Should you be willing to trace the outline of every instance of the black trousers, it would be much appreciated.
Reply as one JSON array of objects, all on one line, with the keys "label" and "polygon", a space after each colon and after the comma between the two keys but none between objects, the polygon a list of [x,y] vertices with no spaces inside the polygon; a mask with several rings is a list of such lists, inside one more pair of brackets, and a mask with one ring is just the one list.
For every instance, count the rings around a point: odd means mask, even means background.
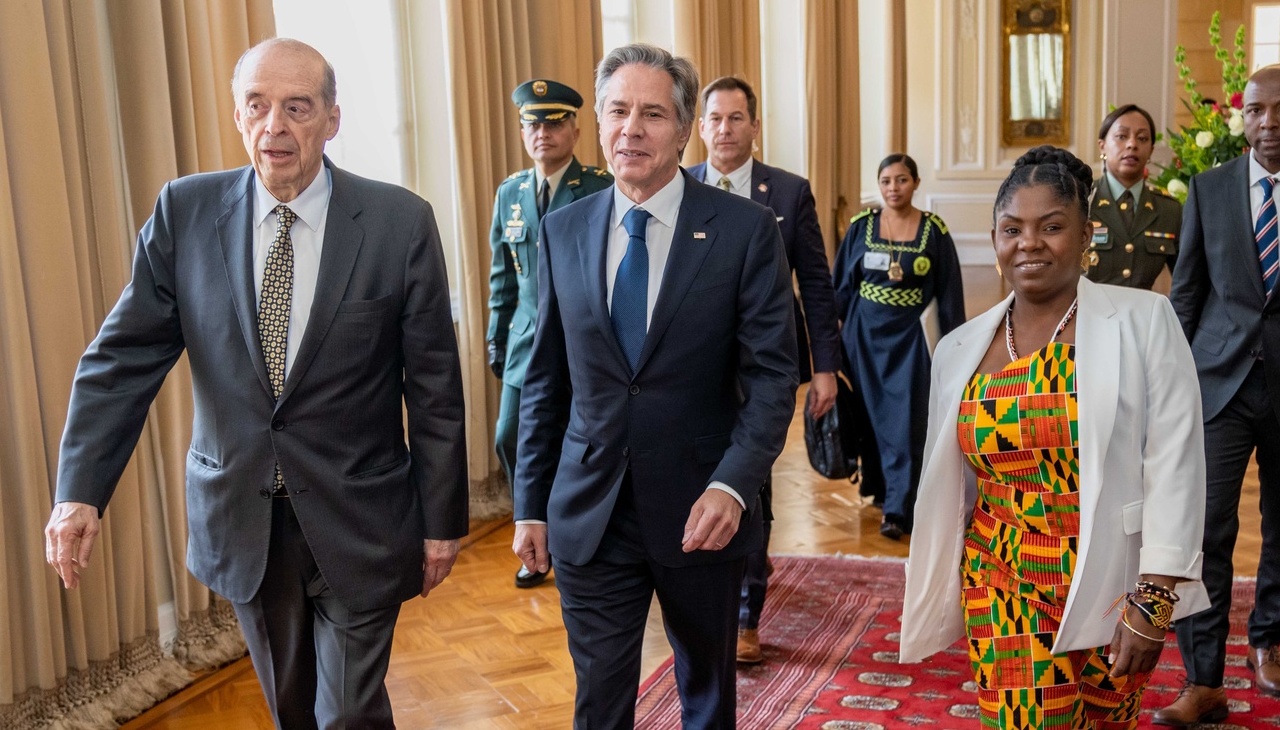
[{"label": "black trousers", "polygon": [[667,635],[673,647],[676,678],[682,709],[682,727],[688,730],[731,730],[735,727],[737,611],[745,558],[715,564],[673,568],[654,563],[645,552],[630,493],[628,476],[601,546],[588,564],[577,566],[556,560],[557,585],[577,682],[574,729],[580,730],[633,729],[640,674],[642,641],[648,612],[655,592],[661,608]]},{"label": "black trousers", "polygon": [[364,612],[351,612],[337,600],[317,567],[288,498],[274,498],[268,561],[262,583],[256,596],[247,603],[234,605],[262,688],[277,727],[283,730],[394,728],[390,703],[384,683],[399,606]]},{"label": "black trousers", "polygon": [[1257,575],[1255,606],[1249,618],[1248,635],[1250,645],[1264,647],[1280,644],[1280,425],[1272,403],[1280,394],[1269,394],[1262,362],[1256,364],[1226,408],[1205,424],[1207,495],[1202,578],[1212,604],[1208,610],[1176,622],[1175,630],[1189,682],[1216,688],[1223,684],[1233,573],[1233,553],[1239,528],[1239,507],[1241,487],[1251,454],[1256,451],[1259,468],[1262,545]]}]

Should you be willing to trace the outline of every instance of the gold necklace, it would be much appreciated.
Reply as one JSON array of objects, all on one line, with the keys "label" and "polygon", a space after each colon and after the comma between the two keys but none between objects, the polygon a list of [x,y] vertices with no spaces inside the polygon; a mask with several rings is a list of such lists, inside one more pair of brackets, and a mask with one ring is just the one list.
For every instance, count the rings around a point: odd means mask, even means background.
[{"label": "gold necklace", "polygon": [[[1019,359],[1014,340],[1014,334],[1011,316],[1016,298],[1011,303],[1005,314],[1005,323],[1006,345],[1011,362],[1015,362]],[[1049,340],[1049,344],[1055,342],[1058,336],[1062,334],[1077,311],[1078,297],[1073,302],[1059,323]]]},{"label": "gold necklace", "polygon": [[900,262],[902,250],[895,247],[894,237],[888,228],[888,215],[882,215],[881,222],[881,231],[885,239],[888,246],[891,260],[886,274],[891,282],[901,282],[904,278],[903,270]]}]

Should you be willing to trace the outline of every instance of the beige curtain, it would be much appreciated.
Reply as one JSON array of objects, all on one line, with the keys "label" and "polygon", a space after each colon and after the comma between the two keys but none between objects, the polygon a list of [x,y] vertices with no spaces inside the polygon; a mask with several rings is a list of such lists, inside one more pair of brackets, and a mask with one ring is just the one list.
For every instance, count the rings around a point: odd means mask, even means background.
[{"label": "beige curtain", "polygon": [[[576,152],[580,160],[590,165],[600,160],[594,114],[593,69],[602,52],[600,13],[597,0],[442,0],[448,63],[449,129],[456,195],[456,210],[439,212],[456,220],[456,273],[459,303],[458,336],[468,414],[468,453],[472,487],[472,517],[492,517],[507,509],[507,486],[492,448],[500,386],[487,367],[485,337],[488,319],[488,276],[491,254],[488,238],[496,185],[513,172],[531,166],[520,139],[519,122],[509,96],[516,86],[535,76],[547,76],[571,85],[583,95],[585,103],[578,120],[582,131]],[[414,131],[419,136],[441,134],[446,124],[439,119],[440,104],[433,102],[426,80],[442,71],[413,54],[411,44],[408,56],[408,91],[415,114]],[[424,4],[409,2],[403,8],[408,38],[415,38],[414,25],[441,22],[439,14]],[[410,179],[422,190],[426,178],[442,173],[425,155],[417,154]]]},{"label": "beige curtain", "polygon": [[51,508],[59,443],[76,362],[128,279],[135,231],[148,216],[162,182],[182,174],[239,165],[245,159],[231,121],[228,81],[236,57],[252,43],[274,33],[269,0],[212,3],[145,0],[106,3],[11,0],[0,4],[0,541],[6,553],[0,569],[0,727],[106,727],[145,708],[188,680],[183,666],[165,656],[159,644],[159,606],[170,602],[179,628],[175,648],[180,659],[197,664],[224,660],[237,651],[234,621],[184,569],[186,534],[183,475],[190,423],[189,376],[180,364],[156,403],[135,457],[115,493],[93,559],[77,592],[64,591],[44,561],[42,529]]},{"label": "beige curtain", "polygon": [[[702,85],[722,76],[732,75],[742,78],[758,90],[761,86],[760,31],[760,0],[702,0],[698,2],[674,2],[675,24],[674,52],[692,60],[697,67]],[[707,150],[698,136],[696,126],[683,158],[684,165],[696,164],[707,160]]]},{"label": "beige curtain", "polygon": [[808,0],[805,8],[807,102],[808,106],[807,160],[810,180],[828,253],[832,257],[853,213],[857,211],[860,199],[859,184],[860,166],[859,87],[857,3],[840,0]]}]

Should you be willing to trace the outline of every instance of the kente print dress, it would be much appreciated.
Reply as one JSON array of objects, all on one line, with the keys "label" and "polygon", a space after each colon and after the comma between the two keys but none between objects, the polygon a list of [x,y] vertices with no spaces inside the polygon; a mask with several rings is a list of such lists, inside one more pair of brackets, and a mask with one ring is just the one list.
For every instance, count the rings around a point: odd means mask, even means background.
[{"label": "kente print dress", "polygon": [[1109,679],[1108,646],[1059,654],[1052,653],[1076,561],[1080,523],[1077,401],[1073,345],[1052,342],[1045,348],[1008,364],[997,373],[975,373],[965,388],[957,424],[960,447],[977,475],[977,499],[966,535],[961,571],[966,630],[984,728],[1136,728],[1147,674]]}]

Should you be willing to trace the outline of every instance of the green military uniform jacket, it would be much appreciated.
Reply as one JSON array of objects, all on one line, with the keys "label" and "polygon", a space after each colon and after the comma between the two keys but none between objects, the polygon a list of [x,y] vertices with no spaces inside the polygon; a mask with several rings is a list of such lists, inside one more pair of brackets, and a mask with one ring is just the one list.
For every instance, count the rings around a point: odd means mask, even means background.
[{"label": "green military uniform jacket", "polygon": [[1090,208],[1090,218],[1094,223],[1094,233],[1090,244],[1088,278],[1094,282],[1151,289],[1164,266],[1172,271],[1178,251],[1178,238],[1181,227],[1182,207],[1179,201],[1146,184],[1136,204],[1131,228],[1125,225],[1117,201],[1113,198],[1109,183],[1103,177],[1095,185]]},{"label": "green military uniform jacket", "polygon": [[[517,388],[522,386],[533,338],[538,295],[537,272],[539,221],[537,210],[534,169],[530,168],[513,174],[498,186],[490,235],[492,254],[489,307],[491,311],[486,338],[506,350],[503,383]],[[548,210],[555,210],[610,186],[614,180],[609,173],[593,166],[581,165],[574,156],[551,198]]]}]

